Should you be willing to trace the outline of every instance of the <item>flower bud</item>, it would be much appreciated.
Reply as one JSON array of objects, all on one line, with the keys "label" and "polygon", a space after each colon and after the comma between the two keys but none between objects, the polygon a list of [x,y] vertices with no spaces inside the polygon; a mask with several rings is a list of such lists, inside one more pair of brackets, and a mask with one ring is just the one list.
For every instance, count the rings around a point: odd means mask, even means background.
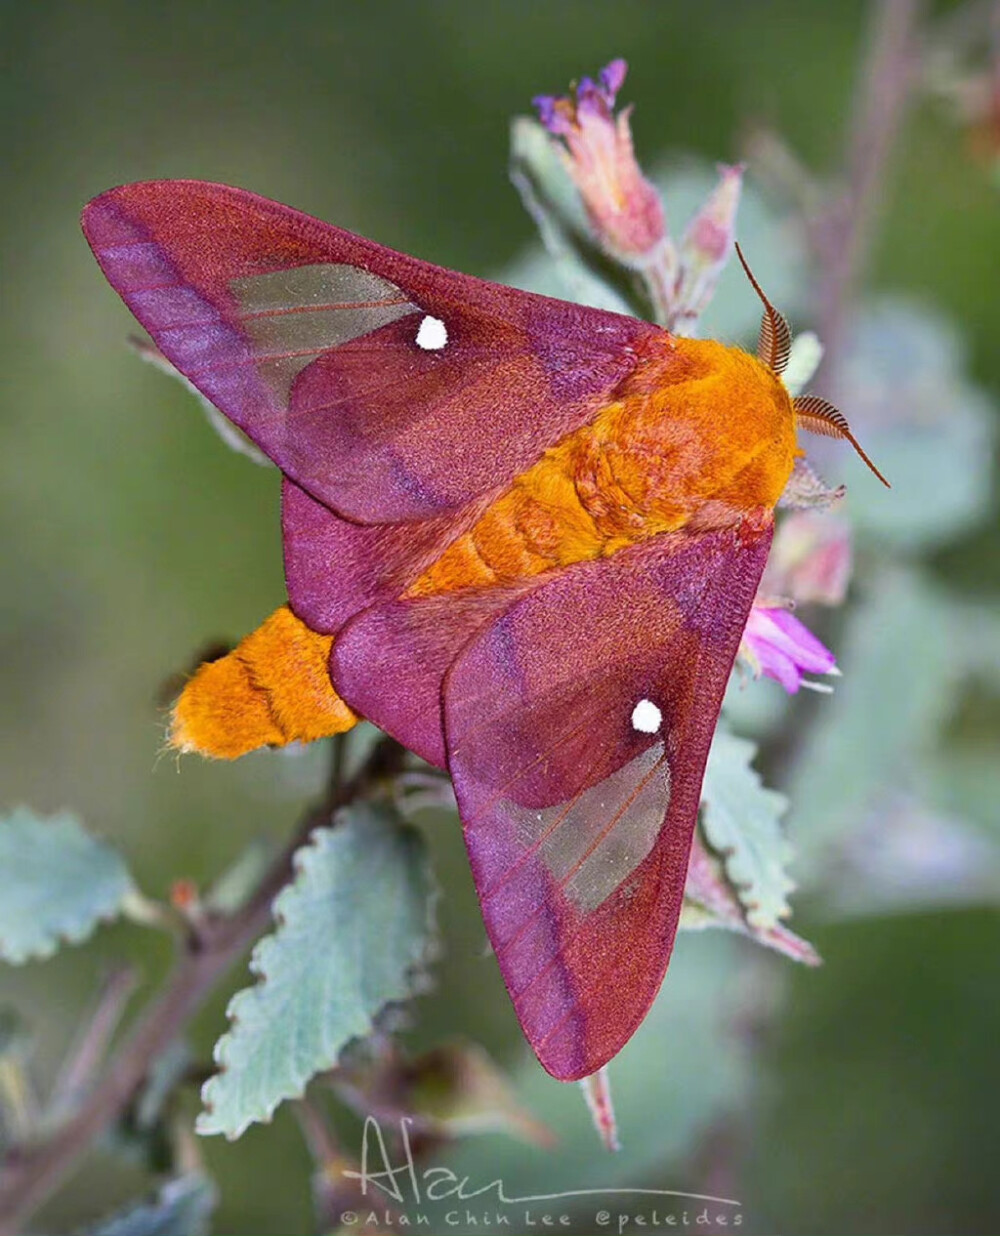
[{"label": "flower bud", "polygon": [[844,519],[826,512],[800,510],[790,514],[781,521],[770,552],[760,592],[765,596],[787,596],[797,603],[814,603],[826,605],[840,605],[844,600],[851,575],[852,551],[849,525]]},{"label": "flower bud", "polygon": [[562,142],[567,168],[580,194],[594,232],[604,248],[620,262],[642,267],[667,241],[665,217],[659,195],[653,186],[644,178],[635,158],[629,120],[631,108],[614,115],[615,99],[626,77],[627,62],[617,58],[600,71],[597,82],[585,77],[572,94],[561,96],[540,96],[532,100],[546,129]]},{"label": "flower bud", "polygon": [[690,223],[681,242],[679,251],[680,277],[675,295],[674,313],[679,317],[696,317],[705,307],[713,294],[719,278],[732,252],[735,239],[736,219],[741,197],[744,166],[740,165],[719,165],[719,182]]}]

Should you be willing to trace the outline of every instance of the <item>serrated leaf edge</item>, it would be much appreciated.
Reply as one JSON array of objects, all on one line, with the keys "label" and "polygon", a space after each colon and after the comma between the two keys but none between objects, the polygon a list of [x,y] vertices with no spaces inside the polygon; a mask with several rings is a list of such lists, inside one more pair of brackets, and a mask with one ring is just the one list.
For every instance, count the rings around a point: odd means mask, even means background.
[{"label": "serrated leaf edge", "polygon": [[74,825],[96,846],[115,855],[121,862],[126,874],[126,884],[116,904],[96,914],[78,931],[67,928],[46,933],[44,940],[37,949],[11,954],[0,936],[0,963],[18,966],[32,962],[45,961],[56,955],[64,944],[74,946],[84,943],[93,936],[99,927],[110,924],[120,917],[129,897],[141,895],[129,871],[123,855],[116,846],[101,835],[91,831],[73,811],[63,810],[45,816],[22,803],[0,816],[0,824],[23,812],[47,827],[68,823]]},{"label": "serrated leaf edge", "polygon": [[[768,916],[759,916],[760,902],[752,899],[747,895],[753,884],[752,878],[747,878],[741,870],[739,851],[733,845],[719,846],[711,836],[711,798],[703,798],[701,812],[701,828],[702,838],[708,849],[721,860],[726,877],[745,911],[748,925],[763,931],[772,929],[793,913],[787,897],[798,886],[785,870],[781,870],[775,888],[779,898],[773,923]],[[780,821],[790,806],[787,796],[765,785],[753,762],[759,750],[755,743],[731,732],[728,728],[724,732],[726,740],[734,744],[741,756],[746,755],[743,766],[761,798],[772,803],[775,809],[775,819]],[[793,858],[795,851],[787,837],[783,834],[776,852],[776,860],[782,867]]]},{"label": "serrated leaf edge", "polygon": [[[206,1126],[213,1112],[212,1093],[214,1085],[228,1068],[226,1056],[239,1022],[239,1009],[267,979],[266,955],[273,950],[275,938],[285,927],[285,918],[282,902],[293,896],[300,881],[307,873],[309,863],[318,854],[324,834],[334,834],[338,829],[335,825],[317,827],[292,858],[294,879],[279,892],[271,907],[276,929],[259,940],[252,951],[247,968],[257,981],[234,994],[226,1008],[226,1016],[231,1026],[214,1044],[212,1057],[219,1070],[203,1084],[200,1094],[204,1109],[196,1118],[195,1131],[202,1136],[222,1133],[228,1141],[237,1141],[252,1124],[269,1124],[281,1103],[302,1097],[312,1078],[321,1072],[334,1068],[348,1045],[375,1032],[377,1019],[389,1004],[403,1003],[424,993],[432,986],[430,967],[440,952],[436,911],[440,890],[427,863],[430,886],[427,911],[427,934],[422,956],[414,960],[408,968],[405,980],[408,990],[394,999],[387,1000],[357,1033],[346,1038],[333,1059],[320,1065],[296,1090],[269,1103],[259,1118],[247,1120],[232,1131]],[[406,831],[417,832],[410,825],[404,825]]]}]

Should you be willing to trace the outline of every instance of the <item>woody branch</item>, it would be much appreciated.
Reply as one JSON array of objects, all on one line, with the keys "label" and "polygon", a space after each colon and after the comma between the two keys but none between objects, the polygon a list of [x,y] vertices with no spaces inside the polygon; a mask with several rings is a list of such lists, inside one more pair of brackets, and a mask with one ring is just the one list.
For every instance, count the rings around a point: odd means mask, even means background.
[{"label": "woody branch", "polygon": [[14,1150],[0,1173],[0,1236],[16,1236],[27,1217],[55,1190],[101,1133],[125,1111],[159,1056],[181,1034],[230,969],[270,924],[271,904],[291,877],[293,856],[314,828],[329,823],[332,813],[367,794],[375,785],[401,770],[406,752],[392,740],[385,737],[354,776],[341,783],[339,742],[334,742],[333,767],[327,794],[307,811],[284,848],[269,868],[246,904],[233,915],[210,920],[190,930],[183,942],[177,963],[158,993],[145,1008],[132,1033],[79,1108],[44,1141]]}]

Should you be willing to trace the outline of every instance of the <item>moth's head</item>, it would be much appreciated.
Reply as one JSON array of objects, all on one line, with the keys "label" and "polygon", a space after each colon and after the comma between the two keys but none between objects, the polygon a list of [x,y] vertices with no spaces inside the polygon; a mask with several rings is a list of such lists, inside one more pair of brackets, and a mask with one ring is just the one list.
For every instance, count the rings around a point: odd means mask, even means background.
[{"label": "moth's head", "polygon": [[[751,270],[738,243],[734,247],[749,281],[764,305],[757,350],[758,359],[780,381],[790,358],[792,335],[788,322],[772,305]],[[828,401],[816,395],[801,395],[793,398],[789,396],[797,427],[811,432],[847,440],[874,474],[889,488],[889,483],[857,442],[844,415]]]}]

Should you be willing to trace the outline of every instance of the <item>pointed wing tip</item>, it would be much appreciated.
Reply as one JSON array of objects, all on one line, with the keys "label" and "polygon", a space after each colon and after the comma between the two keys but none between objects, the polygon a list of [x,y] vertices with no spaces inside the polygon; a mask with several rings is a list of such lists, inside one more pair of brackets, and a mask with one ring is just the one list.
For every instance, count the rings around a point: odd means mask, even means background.
[{"label": "pointed wing tip", "polygon": [[629,1026],[616,1027],[613,1039],[606,1032],[600,1047],[588,1042],[586,1031],[561,1035],[550,1044],[543,1041],[537,1044],[529,1039],[529,1043],[539,1062],[548,1074],[558,1081],[568,1083],[585,1081],[589,1077],[597,1074],[614,1060],[628,1043],[645,1018],[653,1001],[652,997],[648,1004]]},{"label": "pointed wing tip", "polygon": [[614,1053],[601,1063],[576,1063],[569,1065],[555,1059],[550,1059],[536,1051],[536,1057],[544,1069],[554,1080],[564,1083],[582,1082],[605,1066],[618,1053]]},{"label": "pointed wing tip", "polygon": [[120,222],[122,208],[127,206],[130,198],[134,197],[137,190],[142,190],[152,185],[167,185],[177,182],[163,181],[149,181],[145,182],[134,182],[112,187],[93,197],[82,209],[80,219],[82,230],[96,256],[108,227]]},{"label": "pointed wing tip", "polygon": [[111,189],[98,194],[87,202],[81,210],[80,223],[85,236],[93,249],[95,246],[95,230],[99,225],[108,205],[113,201],[114,197],[119,191],[118,189]]},{"label": "pointed wing tip", "polygon": [[103,209],[114,204],[119,204],[137,191],[146,190],[153,186],[164,186],[180,183],[172,180],[152,180],[148,181],[129,182],[106,189],[89,200],[82,209],[81,216],[85,229],[88,218],[101,213]]},{"label": "pointed wing tip", "polygon": [[206,181],[193,178],[155,178],[119,184],[106,189],[89,200],[81,210],[81,222],[84,232],[89,236],[88,225],[106,212],[107,208],[127,205],[130,200],[143,199],[148,202],[157,197],[164,199],[183,190],[200,190],[207,194],[220,193],[244,195],[248,198],[257,197],[249,191],[218,182]]}]

